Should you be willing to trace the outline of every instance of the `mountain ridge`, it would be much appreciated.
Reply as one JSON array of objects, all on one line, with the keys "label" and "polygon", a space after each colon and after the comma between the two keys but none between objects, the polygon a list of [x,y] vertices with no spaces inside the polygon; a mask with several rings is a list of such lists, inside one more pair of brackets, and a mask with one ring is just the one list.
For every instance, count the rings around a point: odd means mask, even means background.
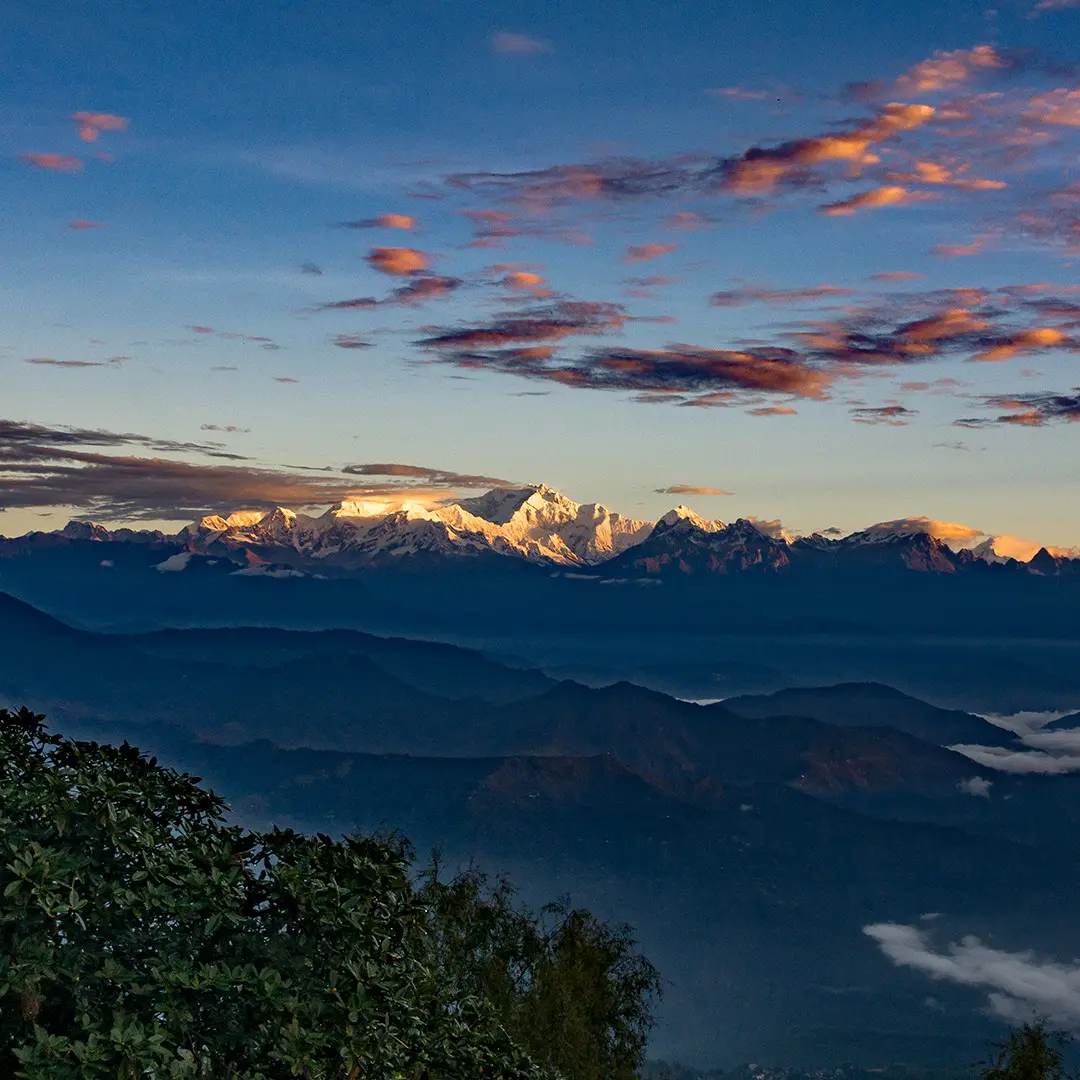
[{"label": "mountain ridge", "polygon": [[[339,502],[316,517],[282,507],[206,515],[171,536],[156,530],[110,529],[99,522],[74,520],[55,532],[32,532],[17,538],[0,538],[0,543],[46,546],[79,541],[112,544],[173,546],[194,557],[221,558],[240,564],[242,573],[282,576],[291,571],[317,576],[424,561],[506,559],[558,570],[577,570],[649,578],[676,575],[892,569],[938,574],[1019,570],[1039,576],[1080,573],[1080,558],[1067,551],[1038,546],[1024,562],[1001,553],[993,536],[974,546],[954,548],[934,534],[938,523],[918,517],[883,523],[839,537],[788,535],[775,524],[741,517],[730,523],[704,518],[682,504],[652,522],[626,517],[599,503],[578,503],[542,483],[431,505],[405,500],[352,499]],[[163,572],[183,571],[189,560],[163,558],[157,568]]]}]

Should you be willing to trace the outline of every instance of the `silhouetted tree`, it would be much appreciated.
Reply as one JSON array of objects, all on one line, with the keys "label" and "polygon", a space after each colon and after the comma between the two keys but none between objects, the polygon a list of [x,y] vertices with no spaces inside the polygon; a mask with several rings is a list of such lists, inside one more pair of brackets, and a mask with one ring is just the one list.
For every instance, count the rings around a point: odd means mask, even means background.
[{"label": "silhouetted tree", "polygon": [[608,925],[584,909],[571,909],[564,899],[547,905],[537,913],[515,903],[513,887],[502,877],[493,882],[475,867],[443,883],[437,855],[426,871],[420,895],[435,908],[437,968],[443,981],[460,993],[477,996],[492,1003],[505,1029],[534,1059],[577,1080],[633,1080],[643,1063],[648,1032],[652,1025],[652,1003],[661,996],[661,981],[655,967],[636,951],[630,927]]},{"label": "silhouetted tree", "polygon": [[995,1052],[989,1061],[981,1063],[984,1067],[980,1071],[981,1080],[1068,1080],[1062,1050],[1072,1039],[1067,1032],[1050,1029],[1045,1018],[1036,1018],[1012,1030],[1006,1042],[994,1046]]}]

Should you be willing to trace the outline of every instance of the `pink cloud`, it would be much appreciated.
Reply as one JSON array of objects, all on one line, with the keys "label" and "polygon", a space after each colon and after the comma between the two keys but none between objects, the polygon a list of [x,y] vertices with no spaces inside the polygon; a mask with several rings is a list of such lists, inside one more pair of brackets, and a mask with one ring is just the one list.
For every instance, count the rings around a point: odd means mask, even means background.
[{"label": "pink cloud", "polygon": [[83,167],[82,161],[77,156],[56,153],[38,152],[22,152],[17,155],[18,160],[42,169],[52,171],[74,173],[82,171]]},{"label": "pink cloud", "polygon": [[127,118],[107,113],[98,113],[81,111],[73,114],[71,118],[77,122],[78,137],[85,142],[96,142],[101,131],[125,131],[129,123]]},{"label": "pink cloud", "polygon": [[892,271],[890,272],[880,272],[870,275],[870,280],[885,282],[914,281],[925,278],[925,274],[907,271]]},{"label": "pink cloud", "polygon": [[849,198],[821,206],[820,211],[827,216],[851,215],[861,210],[895,206],[905,206],[933,199],[935,196],[927,192],[913,191],[900,185],[887,185],[862,192]]},{"label": "pink cloud", "polygon": [[68,228],[75,230],[91,230],[103,228],[104,224],[100,222],[93,221],[86,219],[79,218],[68,221]]},{"label": "pink cloud", "polygon": [[1069,90],[1060,88],[1031,98],[1026,117],[1036,122],[1063,126],[1080,127],[1080,90]]},{"label": "pink cloud", "polygon": [[518,55],[544,53],[549,53],[553,51],[550,42],[519,33],[505,32],[498,32],[492,35],[490,42],[492,49],[497,53],[504,55]]},{"label": "pink cloud", "polygon": [[429,256],[422,252],[411,248],[375,247],[365,258],[372,268],[393,276],[406,276],[423,272],[428,268],[430,263]]},{"label": "pink cloud", "polygon": [[901,94],[924,93],[952,89],[969,82],[981,75],[1011,67],[1013,62],[999,54],[993,46],[984,44],[968,49],[935,52],[931,57],[917,64],[895,82],[892,92]]},{"label": "pink cloud", "polygon": [[647,243],[640,245],[630,245],[621,261],[628,263],[634,263],[650,261],[676,251],[678,245],[673,244]]}]

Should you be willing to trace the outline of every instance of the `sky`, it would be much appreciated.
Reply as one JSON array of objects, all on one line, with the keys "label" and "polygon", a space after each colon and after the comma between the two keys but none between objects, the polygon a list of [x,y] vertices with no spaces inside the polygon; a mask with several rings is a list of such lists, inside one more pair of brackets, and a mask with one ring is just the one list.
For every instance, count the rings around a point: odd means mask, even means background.
[{"label": "sky", "polygon": [[313,512],[348,495],[437,500],[505,484],[541,483],[646,520],[685,502],[707,517],[780,519],[794,533],[920,516],[1069,548],[1080,538],[1080,98],[1080,0],[913,1],[903,4],[603,0],[260,3],[6,0],[0,47],[0,291],[0,533],[57,528],[71,518],[175,526],[207,513],[280,504]]}]

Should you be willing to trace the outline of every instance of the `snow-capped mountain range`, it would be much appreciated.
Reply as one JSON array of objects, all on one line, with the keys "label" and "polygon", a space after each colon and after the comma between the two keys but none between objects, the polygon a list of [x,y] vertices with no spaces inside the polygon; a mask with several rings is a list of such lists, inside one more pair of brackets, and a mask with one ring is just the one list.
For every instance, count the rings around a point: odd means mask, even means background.
[{"label": "snow-capped mountain range", "polygon": [[[791,537],[774,524],[741,519],[729,524],[703,518],[684,505],[676,507],[654,522],[628,518],[597,503],[579,504],[543,484],[517,489],[497,489],[480,496],[434,506],[413,502],[366,500],[344,501],[313,517],[280,507],[206,516],[170,537],[158,532],[109,529],[93,522],[72,522],[58,534],[29,534],[63,539],[132,542],[171,542],[192,556],[222,557],[245,564],[247,572],[347,570],[451,557],[507,557],[557,569],[650,576],[672,573],[725,573],[754,569],[777,570],[793,565],[817,568],[897,565],[912,570],[951,573],[965,566],[1021,562],[1037,573],[1057,572],[1063,565],[1080,566],[1073,552],[1050,551],[1030,543],[1018,551],[1014,538],[989,537],[977,546],[955,549],[934,535],[936,522],[915,519],[886,523],[838,539],[824,536]],[[182,570],[190,561],[173,555],[162,570]]]}]

